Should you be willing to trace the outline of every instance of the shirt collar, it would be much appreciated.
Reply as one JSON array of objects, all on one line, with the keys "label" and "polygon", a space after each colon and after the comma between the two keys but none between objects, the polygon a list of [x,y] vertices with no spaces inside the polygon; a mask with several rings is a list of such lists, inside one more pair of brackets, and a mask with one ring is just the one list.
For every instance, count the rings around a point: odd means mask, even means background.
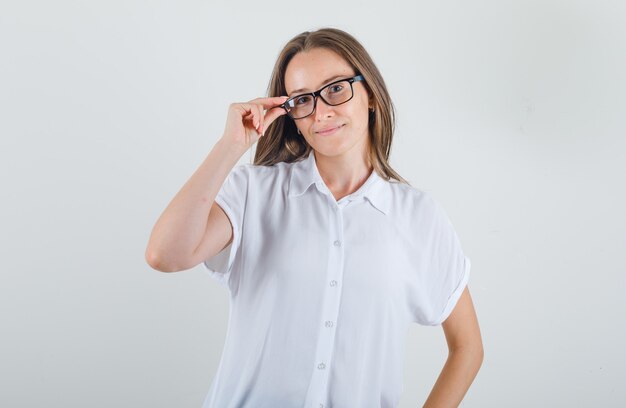
[{"label": "shirt collar", "polygon": [[[328,195],[332,195],[322,178],[317,167],[313,150],[311,150],[308,156],[304,159],[293,163],[291,170],[288,196],[298,196],[304,194],[312,184],[315,184],[317,189],[321,192]],[[360,188],[349,196],[353,199],[364,197],[372,205],[384,214],[388,214],[390,194],[388,183],[383,179],[373,170],[370,176]]]}]

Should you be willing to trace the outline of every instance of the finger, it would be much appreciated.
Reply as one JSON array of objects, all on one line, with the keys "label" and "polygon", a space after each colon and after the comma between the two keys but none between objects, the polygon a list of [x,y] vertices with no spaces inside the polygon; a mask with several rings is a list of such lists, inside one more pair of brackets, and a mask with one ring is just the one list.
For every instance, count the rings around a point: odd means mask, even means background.
[{"label": "finger", "polygon": [[265,129],[269,128],[270,125],[279,117],[286,114],[286,111],[283,109],[273,109],[267,111],[264,120],[263,134],[265,130]]},{"label": "finger", "polygon": [[257,116],[257,125],[256,127],[257,133],[261,134],[262,132],[264,117],[263,110],[262,106],[258,105],[255,105],[255,109]]},{"label": "finger", "polygon": [[244,103],[234,104],[234,107],[241,117],[243,121],[249,121],[255,129],[259,132],[260,130],[262,114],[261,108],[258,104]]},{"label": "finger", "polygon": [[265,115],[263,111],[263,107],[261,105],[257,105],[256,104],[259,115],[259,128],[258,126],[257,131],[259,134],[263,133],[263,122],[265,118]]},{"label": "finger", "polygon": [[245,127],[252,128],[256,128],[254,115],[255,114],[251,113],[250,114],[243,118],[243,123]]},{"label": "finger", "polygon": [[254,109],[254,105],[249,103],[235,103],[231,105],[234,111],[238,113],[242,118],[247,119],[253,114]]},{"label": "finger", "polygon": [[280,105],[290,98],[287,96],[280,96],[276,97],[257,98],[250,101],[247,103],[254,104],[258,104],[262,106],[266,109],[268,109]]}]

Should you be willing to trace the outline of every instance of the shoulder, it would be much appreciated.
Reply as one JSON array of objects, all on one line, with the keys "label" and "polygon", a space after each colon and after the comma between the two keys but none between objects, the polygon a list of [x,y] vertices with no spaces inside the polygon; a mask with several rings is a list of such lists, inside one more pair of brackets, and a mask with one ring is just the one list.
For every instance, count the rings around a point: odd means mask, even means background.
[{"label": "shoulder", "polygon": [[393,180],[387,181],[382,180],[386,184],[391,204],[394,208],[396,213],[404,215],[414,215],[418,212],[431,212],[436,210],[438,204],[434,197],[428,192],[420,188],[404,183]]},{"label": "shoulder", "polygon": [[250,163],[239,164],[234,167],[229,174],[229,178],[239,185],[246,185],[249,189],[253,189],[258,191],[267,190],[274,190],[278,185],[288,183],[290,172],[293,163],[280,162],[270,166],[262,165],[257,165]]},{"label": "shoulder", "polygon": [[415,238],[417,242],[423,243],[436,237],[447,237],[454,236],[455,232],[447,212],[441,203],[431,193],[415,187],[402,183],[388,183],[392,192],[391,209],[392,218],[399,229],[404,231]]},{"label": "shoulder", "polygon": [[278,177],[289,174],[290,170],[294,163],[280,162],[269,166],[265,165],[258,165],[250,163],[240,164],[234,167],[232,171],[234,172],[238,172],[245,175],[250,178],[257,178]]}]

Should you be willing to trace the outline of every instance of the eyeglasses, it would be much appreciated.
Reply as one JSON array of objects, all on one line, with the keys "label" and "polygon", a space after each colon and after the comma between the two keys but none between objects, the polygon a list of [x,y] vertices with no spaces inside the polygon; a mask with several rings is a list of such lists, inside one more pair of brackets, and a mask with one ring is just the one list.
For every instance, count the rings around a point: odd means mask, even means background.
[{"label": "eyeglasses", "polygon": [[352,99],[354,94],[352,84],[359,81],[364,81],[364,77],[360,74],[352,78],[344,79],[333,82],[314,92],[302,94],[292,97],[279,106],[284,109],[291,118],[295,120],[304,118],[312,114],[315,110],[318,95],[327,105],[336,106],[345,103]]}]

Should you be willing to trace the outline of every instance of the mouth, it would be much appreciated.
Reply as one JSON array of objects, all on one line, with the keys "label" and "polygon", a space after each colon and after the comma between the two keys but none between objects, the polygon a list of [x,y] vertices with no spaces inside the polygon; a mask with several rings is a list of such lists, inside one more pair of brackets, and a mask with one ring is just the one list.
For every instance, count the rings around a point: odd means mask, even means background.
[{"label": "mouth", "polygon": [[317,131],[314,132],[317,134],[323,136],[327,136],[333,134],[342,128],[345,125],[340,125],[338,126],[330,127]]}]

